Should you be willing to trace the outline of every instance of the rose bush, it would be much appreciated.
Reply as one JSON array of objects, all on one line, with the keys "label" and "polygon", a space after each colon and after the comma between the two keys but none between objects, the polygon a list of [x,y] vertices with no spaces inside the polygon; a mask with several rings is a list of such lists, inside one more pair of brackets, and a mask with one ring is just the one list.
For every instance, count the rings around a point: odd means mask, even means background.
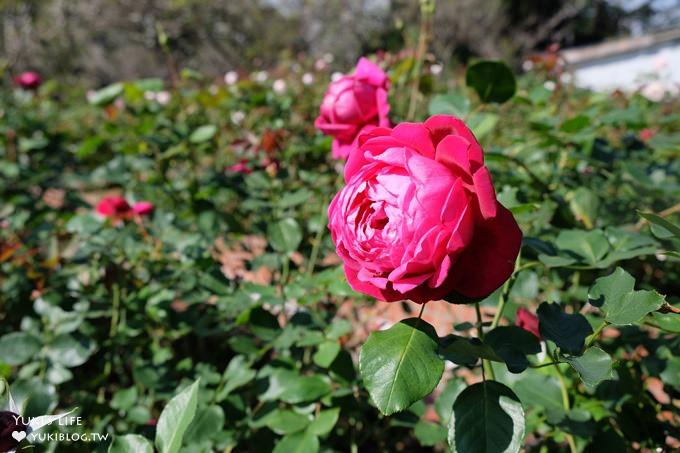
[{"label": "rose bush", "polygon": [[386,127],[390,125],[388,117],[389,110],[388,97],[389,79],[382,69],[366,58],[361,58],[358,63],[354,74],[344,76],[330,84],[324,96],[320,109],[320,113],[315,122],[315,126],[326,135],[333,136],[332,154],[335,159],[347,158],[359,133],[367,128],[378,126]]},{"label": "rose bush", "polygon": [[[544,75],[529,72],[513,83],[497,83],[495,72],[479,71],[476,86],[490,101],[485,103],[457,66],[413,80],[411,52],[381,60],[391,76],[394,118],[406,118],[410,88],[419,88],[413,121],[444,113],[461,117],[484,149],[482,167],[472,144],[468,150],[470,173],[435,159],[444,141],[428,131],[428,140],[397,137],[407,126],[363,132],[365,150],[346,161],[347,173],[377,172],[365,190],[411,187],[428,210],[413,204],[389,222],[374,211],[372,226],[389,232],[391,221],[403,222],[408,233],[413,212],[419,227],[438,224],[443,236],[454,230],[436,217],[450,194],[427,190],[415,169],[438,170],[426,178],[435,188],[459,178],[475,222],[465,253],[476,241],[489,213],[475,175],[483,167],[493,174],[494,199],[512,212],[524,235],[515,273],[499,289],[473,306],[428,304],[419,318],[416,303],[384,303],[350,290],[326,225],[329,200],[345,185],[331,156],[331,139],[315,133],[313,123],[332,70],[288,64],[273,77],[257,81],[247,73],[230,86],[183,71],[175,85],[152,79],[123,81],[95,91],[86,100],[83,88],[50,80],[35,97],[6,84],[0,94],[0,298],[0,380],[7,379],[26,418],[77,408],[84,425],[45,428],[47,432],[108,433],[114,438],[97,443],[49,441],[33,444],[33,451],[151,451],[174,452],[245,451],[252,452],[391,451],[428,452],[473,451],[676,451],[680,384],[679,301],[680,215],[673,206],[680,197],[678,101],[651,102],[637,95],[604,96],[561,83],[546,89]],[[90,208],[94,193],[129,194],[124,221],[111,221]],[[138,221],[132,200],[152,200],[157,213]],[[494,87],[517,87],[511,98],[499,105]],[[144,93],[171,90],[172,100],[165,106]],[[272,91],[274,78],[286,79],[288,89],[280,95]],[[406,151],[378,151],[381,139]],[[435,158],[424,158],[422,144],[432,141]],[[309,86],[299,80],[306,69],[315,75]],[[446,128],[448,136],[465,137],[464,129]],[[522,329],[538,325],[541,339]],[[450,276],[460,271],[454,252]],[[424,293],[434,293],[427,280],[420,285]],[[423,253],[433,264],[440,257]]]},{"label": "rose bush", "polygon": [[336,195],[329,207],[329,226],[338,254],[342,259],[348,280],[353,289],[386,301],[409,299],[419,303],[450,297],[481,298],[491,293],[511,276],[521,243],[522,234],[512,214],[497,201],[490,174],[484,162],[482,149],[472,133],[462,121],[451,116],[435,115],[422,123],[401,123],[393,129],[377,128],[360,136],[356,150],[351,153],[345,169],[346,186]]}]

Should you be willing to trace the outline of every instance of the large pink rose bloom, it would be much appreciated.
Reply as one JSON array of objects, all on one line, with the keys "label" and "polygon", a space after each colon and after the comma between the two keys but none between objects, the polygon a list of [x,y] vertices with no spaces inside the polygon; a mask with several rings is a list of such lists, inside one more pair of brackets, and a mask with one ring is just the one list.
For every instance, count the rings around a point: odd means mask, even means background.
[{"label": "large pink rose bloom", "polygon": [[376,65],[365,58],[361,58],[353,75],[344,76],[329,85],[320,108],[320,113],[315,122],[315,127],[327,135],[333,136],[332,154],[334,158],[339,159],[348,157],[359,133],[368,128],[379,126],[390,127],[388,116],[389,108],[387,91],[389,86],[388,76]]},{"label": "large pink rose bloom", "polygon": [[476,298],[485,297],[502,285],[512,274],[521,243],[522,234],[512,214],[497,201],[490,174],[484,163],[482,150],[472,133],[462,121],[451,116],[437,115],[422,123],[401,123],[393,129],[377,128],[359,137],[356,150],[351,154],[345,168],[345,187],[335,196],[329,208],[329,228],[350,284],[355,290],[388,302],[408,299],[422,303],[447,297],[454,301],[457,297]]}]

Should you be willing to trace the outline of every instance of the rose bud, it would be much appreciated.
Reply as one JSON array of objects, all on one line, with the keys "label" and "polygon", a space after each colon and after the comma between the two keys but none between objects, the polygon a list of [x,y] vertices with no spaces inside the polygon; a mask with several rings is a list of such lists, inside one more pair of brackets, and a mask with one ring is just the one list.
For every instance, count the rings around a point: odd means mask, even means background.
[{"label": "rose bud", "polygon": [[135,214],[141,216],[145,216],[149,215],[154,212],[155,208],[154,204],[148,201],[141,201],[133,204],[132,210]]},{"label": "rose bud", "polygon": [[352,151],[345,167],[345,186],[334,198],[329,207],[329,229],[349,282],[353,289],[388,302],[409,299],[419,303],[446,298],[454,302],[486,297],[500,286],[512,275],[521,244],[522,234],[512,214],[497,201],[490,174],[484,163],[483,152],[475,137],[462,121],[451,116],[435,115],[423,123],[402,123],[393,128],[376,128],[358,138],[356,150]]},{"label": "rose bud", "polygon": [[117,196],[106,196],[96,205],[96,211],[101,215],[108,218],[120,219],[128,216],[131,212],[131,208],[127,201],[123,197]]},{"label": "rose bud", "polygon": [[28,90],[33,90],[38,88],[42,84],[42,80],[39,74],[35,72],[30,71],[26,71],[16,76],[14,79],[15,84],[23,89]]},{"label": "rose bud", "polygon": [[539,330],[539,321],[537,316],[527,309],[523,307],[521,307],[517,310],[515,322],[515,325],[533,334],[538,338],[541,339],[541,336]]},{"label": "rose bud", "polygon": [[24,424],[21,416],[12,412],[6,411],[0,411],[0,452],[6,452],[13,451],[19,444],[25,434],[17,436],[16,434],[13,437],[13,433],[27,433],[28,431],[28,426]]},{"label": "rose bud", "polygon": [[388,117],[389,110],[388,95],[389,80],[384,71],[366,58],[361,58],[353,75],[345,75],[334,81],[329,85],[320,108],[320,113],[315,122],[315,127],[325,134],[334,137],[332,148],[333,158],[340,159],[348,156],[359,133],[368,126],[381,126],[386,127],[390,125]]}]

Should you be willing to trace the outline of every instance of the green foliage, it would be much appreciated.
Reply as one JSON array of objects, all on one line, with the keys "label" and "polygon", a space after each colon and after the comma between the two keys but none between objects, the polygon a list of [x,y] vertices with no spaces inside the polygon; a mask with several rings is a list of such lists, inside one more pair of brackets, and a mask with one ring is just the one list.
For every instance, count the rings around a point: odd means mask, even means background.
[{"label": "green foliage", "polygon": [[482,102],[489,102],[502,103],[513,97],[516,91],[516,83],[514,75],[508,66],[502,62],[492,61],[481,61],[468,66],[466,74],[466,84],[475,90]]},{"label": "green foliage", "polygon": [[646,315],[659,309],[664,301],[664,297],[653,291],[634,291],[635,279],[622,269],[617,267],[611,275],[597,279],[589,292],[590,303],[601,309],[605,315],[605,320],[610,323],[620,325],[625,325],[640,321]]},{"label": "green foliage", "polygon": [[456,398],[449,426],[449,443],[453,452],[515,452],[520,451],[525,434],[524,411],[518,397],[507,387],[499,382],[487,381],[469,386]]},{"label": "green foliage", "polygon": [[180,450],[184,433],[195,416],[197,405],[199,380],[171,399],[162,412],[158,421],[155,445],[161,453],[175,453]]},{"label": "green foliage", "polygon": [[[355,294],[348,285],[325,226],[328,203],[341,182],[338,162],[330,160],[330,141],[313,131],[313,122],[327,78],[319,72],[316,85],[301,85],[297,72],[286,75],[287,93],[275,94],[269,85],[244,78],[234,86],[206,86],[199,74],[188,72],[171,88],[154,79],[116,83],[87,98],[81,90],[49,83],[33,94],[5,87],[0,94],[0,377],[10,381],[14,398],[28,416],[63,412],[77,406],[85,425],[58,429],[81,433],[105,431],[112,439],[97,446],[48,442],[34,446],[37,451],[161,451],[444,451],[449,437],[455,451],[566,451],[572,442],[580,452],[636,444],[642,449],[667,448],[678,420],[665,418],[677,406],[680,317],[677,313],[680,239],[677,235],[680,165],[677,102],[654,104],[637,95],[598,95],[560,84],[552,91],[536,73],[520,77],[504,104],[497,95],[510,85],[494,74],[467,87],[463,73],[432,79],[417,108],[462,116],[481,142],[500,202],[515,214],[525,237],[516,273],[506,285],[480,303],[481,322],[474,320],[474,306],[429,302],[420,320],[399,321],[413,304],[381,304]],[[154,202],[155,213],[122,221],[99,218],[93,207],[104,194]],[[538,313],[540,339],[514,325],[519,306]],[[399,62],[392,69],[395,96],[400,98]],[[470,321],[454,325],[433,307]],[[393,120],[398,120],[406,110],[396,98]],[[155,96],[167,89],[170,102],[162,105]],[[654,131],[653,138],[640,139],[643,127]],[[379,330],[388,312],[391,329]],[[231,166],[243,161],[247,171],[234,171]],[[445,361],[454,363],[451,372],[443,373]]]},{"label": "green foliage", "polygon": [[444,363],[437,354],[437,336],[433,326],[418,318],[412,318],[401,321],[386,331],[373,332],[361,349],[360,368],[364,383],[372,399],[383,414],[388,415],[405,409],[431,393],[441,378],[444,368]]},{"label": "green foliage", "polygon": [[558,303],[550,303],[544,302],[538,308],[537,313],[539,320],[539,329],[542,336],[548,340],[552,341],[563,351],[574,354],[579,354],[583,349],[586,337],[593,333],[592,329],[586,318],[582,315],[577,313],[571,314],[563,312],[562,309]]}]

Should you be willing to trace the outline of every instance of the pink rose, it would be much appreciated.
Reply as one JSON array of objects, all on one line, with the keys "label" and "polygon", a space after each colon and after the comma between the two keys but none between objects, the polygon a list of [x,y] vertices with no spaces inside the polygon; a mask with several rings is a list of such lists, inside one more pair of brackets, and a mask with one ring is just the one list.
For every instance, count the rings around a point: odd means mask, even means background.
[{"label": "pink rose", "polygon": [[490,174],[484,163],[482,150],[472,133],[462,121],[451,116],[437,115],[422,123],[402,123],[393,128],[376,128],[358,138],[357,148],[350,156],[345,168],[345,186],[335,197],[329,207],[329,228],[352,289],[388,302],[408,299],[421,303],[448,297],[482,298],[494,291],[511,276],[521,244],[522,234],[512,214],[497,201]]},{"label": "pink rose", "polygon": [[140,216],[144,216],[149,215],[156,209],[153,203],[148,201],[141,201],[134,204],[131,210],[136,214]]},{"label": "pink rose", "polygon": [[639,133],[640,138],[644,141],[647,141],[651,139],[655,136],[657,132],[655,129],[649,128],[643,128]]},{"label": "pink rose", "polygon": [[101,215],[108,218],[120,219],[129,216],[131,212],[131,208],[127,201],[122,196],[106,196],[96,205],[96,211]]},{"label": "pink rose", "polygon": [[39,74],[35,72],[30,71],[26,71],[21,73],[14,78],[15,84],[24,89],[31,90],[36,89],[42,84],[42,80]]},{"label": "pink rose", "polygon": [[361,58],[353,75],[343,76],[329,85],[320,108],[320,113],[315,122],[315,127],[325,134],[334,137],[332,151],[333,158],[340,159],[348,156],[357,137],[365,128],[378,126],[389,127],[390,123],[388,117],[389,110],[388,95],[389,80],[384,71],[366,58]]},{"label": "pink rose", "polygon": [[527,309],[523,307],[521,307],[517,310],[515,322],[515,325],[535,335],[538,339],[542,339],[539,331],[539,321],[537,316]]},{"label": "pink rose", "polygon": [[235,173],[248,174],[252,173],[252,169],[248,166],[249,161],[246,159],[241,159],[238,163],[225,167],[225,172],[230,173]]}]

